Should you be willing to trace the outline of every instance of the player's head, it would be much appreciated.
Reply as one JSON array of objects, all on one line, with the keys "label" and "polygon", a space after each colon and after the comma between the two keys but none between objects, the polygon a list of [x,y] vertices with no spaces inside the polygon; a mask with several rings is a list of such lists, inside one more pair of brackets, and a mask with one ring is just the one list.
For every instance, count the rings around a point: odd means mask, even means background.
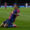
[{"label": "player's head", "polygon": [[[14,9],[18,9],[19,8],[18,4],[15,3],[14,5]],[[17,13],[21,12],[19,11],[21,10],[17,10]]]},{"label": "player's head", "polygon": [[19,8],[17,4],[15,2],[14,7],[15,9]]}]

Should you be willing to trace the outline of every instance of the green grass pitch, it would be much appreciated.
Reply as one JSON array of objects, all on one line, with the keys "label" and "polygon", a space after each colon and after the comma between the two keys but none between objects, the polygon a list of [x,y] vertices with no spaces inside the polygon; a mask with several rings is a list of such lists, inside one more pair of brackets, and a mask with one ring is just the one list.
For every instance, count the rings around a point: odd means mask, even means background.
[{"label": "green grass pitch", "polygon": [[[16,28],[0,28],[0,30],[30,30],[30,7],[27,8],[23,7],[24,8],[19,8],[20,10],[20,14],[19,12],[20,16],[17,17],[16,20],[15,24],[20,27]],[[14,9],[13,8],[9,8],[5,9],[6,8],[0,8],[0,24],[7,19],[8,19],[9,15]],[[23,15],[23,16],[22,17],[22,15]]]}]

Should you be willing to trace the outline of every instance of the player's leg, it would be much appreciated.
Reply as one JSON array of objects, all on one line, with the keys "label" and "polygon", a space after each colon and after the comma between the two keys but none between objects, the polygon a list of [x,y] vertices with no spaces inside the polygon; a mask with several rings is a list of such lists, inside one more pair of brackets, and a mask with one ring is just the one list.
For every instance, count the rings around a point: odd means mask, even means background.
[{"label": "player's leg", "polygon": [[8,27],[8,24],[6,23],[5,22],[4,27]]},{"label": "player's leg", "polygon": [[13,24],[13,27],[16,27],[16,24]]},{"label": "player's leg", "polygon": [[3,27],[4,25],[4,23],[1,23],[0,27]]},{"label": "player's leg", "polygon": [[5,25],[6,23],[7,25],[8,18],[7,20],[2,23],[1,23],[0,27],[4,27]]},{"label": "player's leg", "polygon": [[9,24],[8,26],[9,28],[14,27],[16,27],[16,25],[14,24]]},{"label": "player's leg", "polygon": [[7,19],[6,24],[5,22],[4,27],[9,27],[7,26],[11,24],[11,23],[9,19]]},{"label": "player's leg", "polygon": [[5,28],[6,26],[7,28],[8,24],[10,24],[10,23],[9,19],[7,19],[4,25]]}]

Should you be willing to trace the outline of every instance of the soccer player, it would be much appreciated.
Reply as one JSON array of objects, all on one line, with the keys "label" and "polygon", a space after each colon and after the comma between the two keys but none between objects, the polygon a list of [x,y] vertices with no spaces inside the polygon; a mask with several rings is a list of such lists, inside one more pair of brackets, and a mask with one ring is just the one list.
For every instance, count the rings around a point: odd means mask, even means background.
[{"label": "soccer player", "polygon": [[7,8],[7,4],[6,1],[4,5],[5,7],[6,8]]},{"label": "soccer player", "polygon": [[17,16],[20,16],[18,14],[20,11],[17,6],[13,9],[15,9],[11,14],[7,20],[3,22],[1,26],[6,27],[16,27],[15,23],[14,25],[13,23],[14,23]]}]

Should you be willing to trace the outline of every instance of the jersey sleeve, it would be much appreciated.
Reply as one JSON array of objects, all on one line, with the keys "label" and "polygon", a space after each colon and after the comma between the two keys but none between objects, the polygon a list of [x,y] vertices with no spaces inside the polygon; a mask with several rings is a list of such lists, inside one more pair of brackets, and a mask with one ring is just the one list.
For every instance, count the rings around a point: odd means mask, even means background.
[{"label": "jersey sleeve", "polygon": [[19,11],[21,10],[17,9],[17,13],[21,12]]}]

